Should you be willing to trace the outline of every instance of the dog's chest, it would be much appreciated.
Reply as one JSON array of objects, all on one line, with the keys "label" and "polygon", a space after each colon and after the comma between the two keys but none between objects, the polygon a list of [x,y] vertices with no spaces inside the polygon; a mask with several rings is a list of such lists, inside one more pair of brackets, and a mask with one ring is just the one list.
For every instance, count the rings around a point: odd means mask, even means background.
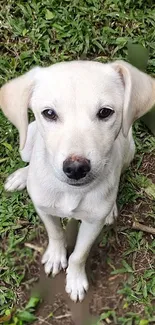
[{"label": "dog's chest", "polygon": [[81,201],[82,199],[81,195],[71,195],[70,193],[58,192],[57,194],[53,196],[51,205],[49,208],[51,214],[53,215],[53,214],[63,218],[64,217],[72,217],[76,210],[78,210],[81,205]]},{"label": "dog's chest", "polygon": [[97,211],[95,211],[97,206],[97,210],[99,207],[99,205],[94,205],[94,200],[90,196],[90,194],[88,197],[84,195],[80,194],[59,192],[56,192],[51,195],[46,195],[46,199],[42,201],[44,205],[40,205],[40,208],[45,212],[51,215],[56,216],[63,218],[72,218],[79,219],[85,221],[90,220],[96,216]]}]

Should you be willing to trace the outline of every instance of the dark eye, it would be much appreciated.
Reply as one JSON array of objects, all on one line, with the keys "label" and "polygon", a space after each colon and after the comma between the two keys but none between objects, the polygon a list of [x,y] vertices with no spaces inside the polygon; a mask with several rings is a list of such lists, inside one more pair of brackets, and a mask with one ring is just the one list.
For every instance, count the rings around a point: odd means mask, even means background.
[{"label": "dark eye", "polygon": [[114,109],[113,111],[112,109],[108,107],[104,107],[102,108],[98,111],[97,116],[100,120],[105,119],[110,116],[114,113]]},{"label": "dark eye", "polygon": [[58,117],[56,113],[53,109],[45,109],[42,113],[42,114],[46,119],[55,121],[59,118]]}]

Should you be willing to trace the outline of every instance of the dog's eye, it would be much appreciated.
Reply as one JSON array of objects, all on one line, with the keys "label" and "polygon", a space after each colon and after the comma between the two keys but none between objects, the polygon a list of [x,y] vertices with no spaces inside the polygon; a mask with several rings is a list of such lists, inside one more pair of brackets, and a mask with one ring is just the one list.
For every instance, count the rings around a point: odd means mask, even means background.
[{"label": "dog's eye", "polygon": [[43,116],[47,119],[56,121],[58,117],[56,113],[53,109],[45,109],[42,113]]},{"label": "dog's eye", "polygon": [[114,113],[114,109],[113,111],[112,109],[108,107],[104,107],[102,108],[98,111],[97,116],[100,120],[105,119],[110,116]]}]

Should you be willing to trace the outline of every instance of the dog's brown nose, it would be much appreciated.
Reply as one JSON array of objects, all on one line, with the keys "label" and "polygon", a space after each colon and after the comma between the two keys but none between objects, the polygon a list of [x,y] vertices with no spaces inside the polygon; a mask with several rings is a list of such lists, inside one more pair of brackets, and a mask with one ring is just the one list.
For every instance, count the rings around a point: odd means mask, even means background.
[{"label": "dog's brown nose", "polygon": [[78,180],[85,177],[90,170],[91,168],[90,164],[90,160],[77,156],[70,156],[70,157],[66,159],[63,163],[63,170],[67,177],[71,179]]}]

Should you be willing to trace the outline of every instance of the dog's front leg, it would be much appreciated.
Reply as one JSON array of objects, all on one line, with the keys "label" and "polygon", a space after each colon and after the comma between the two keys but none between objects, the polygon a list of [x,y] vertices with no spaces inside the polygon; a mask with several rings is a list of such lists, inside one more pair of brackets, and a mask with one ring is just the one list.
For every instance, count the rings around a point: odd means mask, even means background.
[{"label": "dog's front leg", "polygon": [[87,278],[85,268],[86,260],[90,251],[91,248],[95,240],[101,231],[104,224],[104,222],[98,222],[94,223],[82,222],[80,226],[79,232],[78,234],[76,243],[75,248],[69,259],[69,264],[67,269],[66,286],[66,291],[70,296],[72,300],[76,302],[77,300],[82,301],[84,297],[85,293],[88,289],[89,284]]},{"label": "dog's front leg", "polygon": [[60,218],[49,215],[39,209],[36,209],[38,213],[44,224],[48,234],[49,241],[48,246],[42,258],[42,262],[45,266],[45,273],[48,274],[51,272],[54,277],[61,269],[65,269],[67,266],[67,259],[66,254],[67,256],[66,247],[66,242],[65,235],[63,229],[61,225]]}]

